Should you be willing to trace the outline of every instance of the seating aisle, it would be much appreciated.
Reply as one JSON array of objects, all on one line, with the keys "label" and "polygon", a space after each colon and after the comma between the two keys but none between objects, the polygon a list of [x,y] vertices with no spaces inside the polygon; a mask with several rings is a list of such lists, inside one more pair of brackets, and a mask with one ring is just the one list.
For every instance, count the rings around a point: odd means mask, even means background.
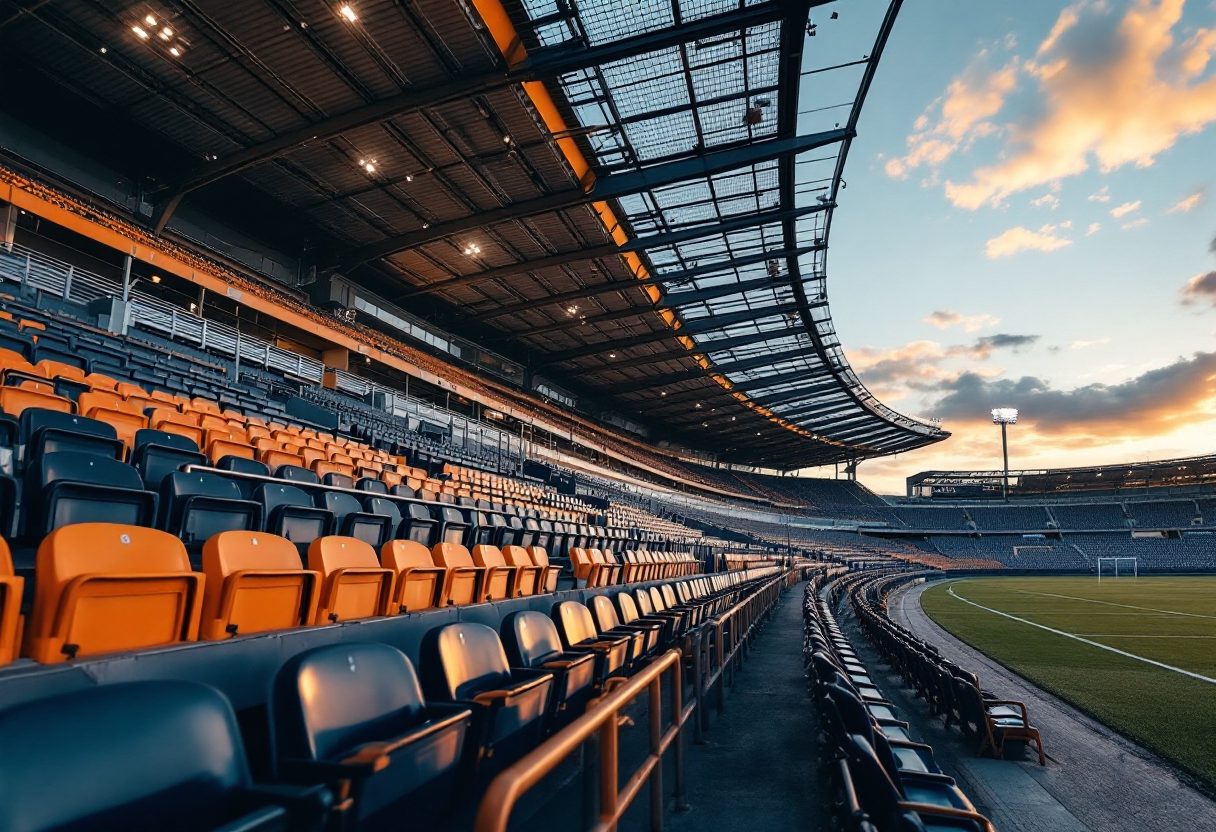
[{"label": "seating aisle", "polygon": [[[1152,753],[1113,733],[1083,714],[955,638],[931,621],[920,607],[920,595],[929,584],[922,584],[894,592],[887,601],[891,619],[937,646],[944,658],[971,668],[1002,694],[1026,703],[1045,737],[1050,737],[1050,764],[1043,769],[1028,756],[1024,762],[998,761],[963,756],[958,759],[959,772],[979,801],[984,802],[997,829],[1054,832],[1061,830],[1093,830],[1097,832],[1170,832],[1187,829],[1216,829],[1216,803],[1192,787],[1183,776]],[[937,748],[939,740],[926,737]]]},{"label": "seating aisle", "polygon": [[667,815],[665,829],[704,832],[755,832],[759,830],[806,830],[826,828],[832,796],[816,769],[818,724],[808,701],[800,651],[803,625],[800,607],[804,584],[799,584],[788,591],[749,653],[749,660],[737,675],[734,689],[727,692],[724,713],[718,718],[711,709],[712,728],[707,736],[708,745],[694,747],[686,758],[689,812]]}]

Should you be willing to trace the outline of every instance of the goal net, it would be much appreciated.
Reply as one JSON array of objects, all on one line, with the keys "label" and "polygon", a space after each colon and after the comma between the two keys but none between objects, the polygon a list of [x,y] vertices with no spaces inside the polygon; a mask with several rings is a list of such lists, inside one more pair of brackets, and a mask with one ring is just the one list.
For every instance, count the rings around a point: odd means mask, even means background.
[{"label": "goal net", "polygon": [[1097,557],[1097,566],[1098,582],[1102,581],[1104,566],[1108,577],[1118,578],[1129,574],[1138,578],[1138,558],[1130,556],[1124,557]]}]

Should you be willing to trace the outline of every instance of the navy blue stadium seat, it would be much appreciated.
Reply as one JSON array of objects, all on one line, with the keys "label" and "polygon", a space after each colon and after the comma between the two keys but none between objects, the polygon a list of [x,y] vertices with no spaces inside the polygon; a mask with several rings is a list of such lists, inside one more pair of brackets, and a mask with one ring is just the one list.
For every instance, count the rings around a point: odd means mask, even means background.
[{"label": "navy blue stadium seat", "polygon": [[42,408],[27,408],[22,412],[19,420],[21,441],[24,449],[24,459],[26,463],[42,454],[67,451],[85,453],[94,453],[116,459],[122,459],[126,451],[113,426],[98,420]]},{"label": "navy blue stadium seat", "polygon": [[508,765],[540,741],[546,726],[553,674],[543,671],[510,667],[498,634],[483,624],[460,622],[436,628],[426,633],[421,646],[421,664],[423,684],[428,700],[455,703],[470,708],[474,715],[473,729],[469,732],[468,751],[472,765],[479,766],[488,758],[493,757],[495,768]]},{"label": "navy blue stadium seat", "polygon": [[221,470],[230,471],[241,474],[266,477],[270,475],[268,467],[263,463],[250,458],[233,455],[226,455],[219,460],[215,467]]},{"label": "navy blue stadium seat", "polygon": [[132,467],[117,460],[94,454],[67,452],[42,454],[27,467],[23,501],[26,536],[41,537],[62,526],[87,522],[101,522],[143,526],[152,526],[156,518],[157,495],[144,489],[138,472]]},{"label": "navy blue stadium seat", "polygon": [[188,547],[201,547],[212,535],[225,531],[256,531],[261,529],[262,505],[258,502],[245,499],[237,484],[216,474],[205,472],[188,473],[179,471],[165,476],[160,489],[160,528],[179,537]]},{"label": "navy blue stadium seat", "polygon": [[349,801],[340,806],[339,828],[365,831],[426,827],[449,812],[458,783],[459,764],[473,716],[469,708],[450,704],[427,704],[410,660],[393,646],[377,643],[353,643],[317,647],[294,656],[276,673],[270,704],[277,777],[289,783],[330,784],[336,789],[349,782]]},{"label": "navy blue stadium seat", "polygon": [[317,495],[317,505],[329,511],[335,517],[335,530],[337,534],[362,540],[378,551],[384,542],[392,538],[396,530],[391,518],[370,512],[365,511],[354,495],[345,492],[333,491],[325,491]]},{"label": "navy blue stadium seat", "polygon": [[145,681],[101,686],[31,701],[0,711],[0,829],[12,832],[172,830],[176,832],[309,832],[320,829],[332,801],[324,787],[257,787],[252,782],[235,716],[227,698],[211,687],[184,681]]},{"label": "navy blue stadium seat", "polygon": [[361,477],[355,484],[355,488],[362,491],[366,491],[379,494],[387,494],[388,490],[387,485],[382,481],[368,477]]},{"label": "navy blue stadium seat", "polygon": [[273,483],[262,483],[254,493],[263,506],[264,531],[286,537],[305,553],[312,540],[333,534],[334,518],[332,513],[322,508],[316,508],[305,492],[296,486]]},{"label": "navy blue stadium seat", "polygon": [[472,524],[465,511],[451,506],[445,506],[439,509],[440,521],[435,543],[463,543],[467,545],[466,538],[470,531]]},{"label": "navy blue stadium seat", "polygon": [[136,432],[130,464],[140,473],[145,488],[157,492],[165,476],[189,464],[208,465],[208,458],[199,451],[197,444],[188,437],[152,429],[142,429]]},{"label": "navy blue stadium seat", "polygon": [[430,547],[441,541],[438,535],[439,524],[434,518],[426,505],[416,503],[409,503],[398,533],[400,537],[418,542]]},{"label": "navy blue stadium seat", "polygon": [[318,476],[313,471],[299,466],[291,465],[280,465],[276,470],[274,476],[279,479],[309,485],[316,485],[320,483]]},{"label": "navy blue stadium seat", "polygon": [[564,650],[556,627],[550,618],[537,611],[517,611],[506,615],[501,628],[503,646],[510,666],[550,672],[554,675],[554,679],[549,710],[552,719],[551,728],[557,728],[582,715],[595,689],[595,656],[591,651]]}]

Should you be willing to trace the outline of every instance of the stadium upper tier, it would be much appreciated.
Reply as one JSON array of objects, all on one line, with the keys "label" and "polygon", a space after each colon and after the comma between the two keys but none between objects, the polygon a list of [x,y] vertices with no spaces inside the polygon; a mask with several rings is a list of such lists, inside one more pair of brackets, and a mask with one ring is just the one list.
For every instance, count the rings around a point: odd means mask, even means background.
[{"label": "stadium upper tier", "polygon": [[343,16],[336,4],[297,9],[233,1],[165,8],[164,32],[140,35],[144,4],[98,5],[71,0],[30,9],[7,24],[2,64],[16,91],[0,106],[13,120],[3,145],[15,170],[82,195],[110,232],[108,245],[144,260],[174,245],[205,256],[183,278],[216,289],[208,275],[235,289],[216,261],[309,293],[312,302],[394,337],[421,338],[437,353],[516,393],[538,393],[574,412],[629,426],[651,442],[713,453],[721,461],[794,468],[906,451],[946,438],[939,426],[893,413],[867,391],[845,361],[827,306],[826,253],[847,153],[899,3],[851,7],[842,18],[812,15],[819,2],[620,3],[615,0],[489,0],[370,4]]}]

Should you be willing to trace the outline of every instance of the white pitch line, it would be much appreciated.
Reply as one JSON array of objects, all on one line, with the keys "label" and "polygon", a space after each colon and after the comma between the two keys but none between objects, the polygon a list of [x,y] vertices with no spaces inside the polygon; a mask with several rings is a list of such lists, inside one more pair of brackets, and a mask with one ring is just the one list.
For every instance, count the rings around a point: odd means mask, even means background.
[{"label": "white pitch line", "polygon": [[1216,639],[1216,635],[1199,635],[1165,634],[1160,635],[1150,634],[1096,634],[1082,633],[1077,635],[1092,638],[1140,638],[1171,639]]},{"label": "white pitch line", "polygon": [[948,593],[960,601],[988,612],[1062,636],[1132,659],[1136,660],[1184,675],[1211,684],[1216,684],[1216,679],[1169,665],[1096,642],[1077,635],[1056,629],[1011,615],[1007,613],[978,604],[955,593],[953,584],[948,589]]},{"label": "white pitch line", "polygon": [[1142,607],[1134,605],[1121,604],[1073,596],[1027,590],[1015,590],[1020,593],[1073,600],[1124,608],[1184,617],[1191,617],[1212,620],[1216,620],[1216,616]]}]

